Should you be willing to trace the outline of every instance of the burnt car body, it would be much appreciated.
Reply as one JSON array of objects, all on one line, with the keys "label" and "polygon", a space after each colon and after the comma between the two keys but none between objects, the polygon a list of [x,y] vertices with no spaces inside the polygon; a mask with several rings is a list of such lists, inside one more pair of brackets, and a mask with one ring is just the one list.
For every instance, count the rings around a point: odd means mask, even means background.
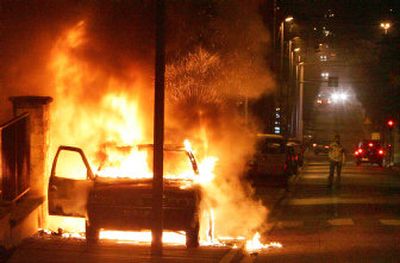
[{"label": "burnt car body", "polygon": [[355,160],[357,166],[361,165],[361,163],[366,163],[377,164],[382,167],[385,155],[385,150],[380,141],[374,140],[363,140],[363,141],[359,143],[357,148],[354,153]]},{"label": "burnt car body", "polygon": [[[86,218],[86,239],[88,243],[96,243],[99,238],[100,229],[131,231],[138,231],[152,228],[152,178],[135,179],[129,178],[113,178],[101,177],[93,173],[81,148],[60,145],[54,159],[50,177],[48,190],[49,214],[54,215],[82,217]],[[163,206],[164,219],[163,224],[164,230],[179,231],[186,231],[186,247],[197,247],[199,243],[199,207],[201,192],[198,186],[192,184],[188,187],[182,187],[184,179],[164,179]],[[72,152],[79,155],[86,171],[86,178],[76,179],[67,178],[57,174],[57,165],[60,161],[61,152]],[[165,147],[163,151],[184,154],[194,174],[198,174],[197,164],[193,154],[182,147]]]}]

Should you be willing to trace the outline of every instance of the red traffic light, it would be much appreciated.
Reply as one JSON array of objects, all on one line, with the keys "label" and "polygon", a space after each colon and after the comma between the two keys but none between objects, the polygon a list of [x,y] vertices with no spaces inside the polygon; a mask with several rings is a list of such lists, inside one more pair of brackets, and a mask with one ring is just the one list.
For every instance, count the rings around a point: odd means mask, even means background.
[{"label": "red traffic light", "polygon": [[387,121],[387,125],[389,128],[393,128],[394,126],[394,121],[393,120],[389,120]]}]

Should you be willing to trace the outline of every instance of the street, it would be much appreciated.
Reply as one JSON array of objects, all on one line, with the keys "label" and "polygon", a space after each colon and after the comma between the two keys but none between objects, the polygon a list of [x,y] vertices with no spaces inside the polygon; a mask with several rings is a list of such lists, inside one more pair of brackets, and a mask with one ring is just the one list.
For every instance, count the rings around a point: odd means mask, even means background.
[{"label": "street", "polygon": [[267,240],[277,240],[283,244],[283,249],[259,254],[254,262],[398,262],[400,241],[400,176],[377,166],[365,165],[357,168],[352,162],[348,162],[342,172],[342,183],[339,189],[331,190],[327,188],[327,182],[328,166],[324,156],[312,158],[305,167],[299,179],[292,187],[291,191],[270,216],[270,220],[274,223],[273,229],[268,233]]},{"label": "street", "polygon": [[[391,170],[370,165],[355,166],[350,159],[343,169],[341,187],[331,190],[327,188],[328,167],[325,156],[315,156],[309,154],[306,164],[300,175],[292,180],[289,192],[285,193],[269,215],[270,230],[262,235],[262,242],[280,242],[284,247],[264,250],[259,253],[249,255],[239,249],[228,247],[211,247],[203,246],[198,249],[188,250],[182,246],[166,246],[162,257],[151,257],[149,246],[141,245],[119,244],[111,242],[102,242],[98,247],[87,247],[84,239],[60,239],[49,237],[36,237],[25,241],[14,253],[9,262],[173,262],[337,262],[397,262],[400,255],[400,176]],[[268,199],[267,189],[256,189],[263,193],[260,197]]]}]

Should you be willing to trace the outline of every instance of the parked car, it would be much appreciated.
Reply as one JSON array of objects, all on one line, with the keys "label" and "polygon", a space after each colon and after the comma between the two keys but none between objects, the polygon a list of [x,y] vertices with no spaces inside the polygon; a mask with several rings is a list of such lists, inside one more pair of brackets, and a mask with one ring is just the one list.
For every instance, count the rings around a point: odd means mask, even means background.
[{"label": "parked car", "polygon": [[256,151],[249,164],[249,169],[248,173],[251,180],[255,183],[262,183],[279,186],[287,187],[288,179],[291,174],[288,165],[290,159],[286,141],[281,135],[267,134],[257,134]]},{"label": "parked car", "polygon": [[298,140],[294,138],[289,138],[288,141],[287,145],[290,146],[292,146],[294,149],[294,157],[296,162],[299,167],[302,167],[304,162],[304,154],[305,148],[301,141]]},{"label": "parked car", "polygon": [[[113,230],[130,230],[137,231],[151,228],[152,220],[152,178],[135,179],[126,177],[120,178],[109,178],[99,176],[101,170],[94,174],[82,149],[69,146],[60,146],[54,158],[48,188],[48,209],[50,215],[72,216],[86,218],[86,239],[89,244],[97,243],[99,236],[99,232],[101,228]],[[186,231],[186,247],[197,247],[199,243],[199,205],[202,193],[196,184],[190,184],[190,179],[176,178],[164,179],[163,211],[164,215],[163,229],[174,231]],[[178,159],[184,161],[195,177],[198,173],[197,164],[192,152],[188,151],[182,146],[171,146],[164,146],[164,174],[167,175],[176,168]],[[80,177],[78,179],[78,165],[71,166],[68,159],[63,157],[74,155],[82,167]],[[75,172],[65,177],[62,165],[66,160],[68,168],[74,168]],[[136,147],[152,151],[152,145],[143,145]],[[117,151],[129,151],[129,146],[115,149]]]},{"label": "parked car", "polygon": [[287,170],[288,170],[287,174],[290,175],[296,175],[298,174],[299,166],[298,159],[298,155],[296,152],[296,147],[293,143],[289,143],[289,141],[286,145],[287,151],[287,155],[286,153],[287,159]]},{"label": "parked car", "polygon": [[355,158],[357,166],[361,165],[361,163],[368,163],[377,164],[382,167],[383,166],[383,162],[386,152],[381,142],[377,140],[362,140],[358,145],[354,153]]}]

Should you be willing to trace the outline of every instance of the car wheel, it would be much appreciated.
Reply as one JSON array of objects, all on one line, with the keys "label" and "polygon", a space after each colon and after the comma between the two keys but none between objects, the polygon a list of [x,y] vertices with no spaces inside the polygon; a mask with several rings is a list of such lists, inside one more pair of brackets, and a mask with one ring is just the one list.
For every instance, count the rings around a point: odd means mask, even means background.
[{"label": "car wheel", "polygon": [[194,227],[190,227],[186,232],[186,247],[189,248],[197,248],[199,245],[199,222],[196,222]]},{"label": "car wheel", "polygon": [[88,245],[93,245],[98,243],[99,239],[99,228],[93,224],[91,224],[86,220],[85,226],[86,232],[86,241]]}]

